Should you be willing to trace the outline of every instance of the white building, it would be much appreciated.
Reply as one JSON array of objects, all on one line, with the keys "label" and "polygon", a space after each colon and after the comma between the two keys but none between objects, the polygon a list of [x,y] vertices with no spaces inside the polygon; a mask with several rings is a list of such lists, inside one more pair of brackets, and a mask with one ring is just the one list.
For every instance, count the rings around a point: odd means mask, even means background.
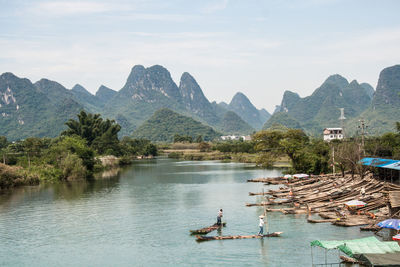
[{"label": "white building", "polygon": [[330,142],[329,141],[337,139],[340,140],[344,138],[343,129],[341,128],[325,128],[323,132],[324,137],[324,141]]},{"label": "white building", "polygon": [[225,141],[230,140],[238,140],[242,139],[244,141],[251,141],[251,136],[240,136],[232,135],[229,135],[225,136],[221,136],[221,139]]}]

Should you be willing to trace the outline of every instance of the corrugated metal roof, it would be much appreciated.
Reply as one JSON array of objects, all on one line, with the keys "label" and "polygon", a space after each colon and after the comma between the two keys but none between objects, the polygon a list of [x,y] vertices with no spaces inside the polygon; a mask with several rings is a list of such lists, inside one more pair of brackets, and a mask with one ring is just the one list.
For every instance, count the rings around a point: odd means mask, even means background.
[{"label": "corrugated metal roof", "polygon": [[392,169],[400,171],[400,160],[385,159],[379,158],[364,158],[359,162],[363,165],[376,167]]}]

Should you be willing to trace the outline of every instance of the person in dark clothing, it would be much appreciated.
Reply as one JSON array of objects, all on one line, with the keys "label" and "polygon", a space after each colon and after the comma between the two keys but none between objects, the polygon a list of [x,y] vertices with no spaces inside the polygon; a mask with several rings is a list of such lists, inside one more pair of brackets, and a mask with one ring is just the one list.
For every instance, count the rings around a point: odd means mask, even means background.
[{"label": "person in dark clothing", "polygon": [[217,216],[217,225],[221,225],[221,221],[223,216],[223,211],[224,210],[220,209]]}]

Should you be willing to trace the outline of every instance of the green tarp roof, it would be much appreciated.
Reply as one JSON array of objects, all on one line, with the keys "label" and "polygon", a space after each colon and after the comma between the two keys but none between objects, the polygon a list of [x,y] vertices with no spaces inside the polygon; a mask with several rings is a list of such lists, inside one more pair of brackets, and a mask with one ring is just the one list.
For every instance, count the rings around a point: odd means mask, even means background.
[{"label": "green tarp roof", "polygon": [[400,247],[397,242],[392,241],[390,242],[383,242],[377,241],[379,242],[366,242],[358,243],[360,242],[354,243],[355,242],[348,243],[338,246],[338,249],[345,253],[346,254],[351,257],[354,257],[355,254],[382,254],[389,253],[400,252]]},{"label": "green tarp roof", "polygon": [[346,243],[351,243],[376,242],[380,242],[376,237],[372,236],[371,237],[361,238],[362,239],[344,240],[330,240],[326,241],[320,240],[316,240],[311,242],[311,246],[318,246],[327,249],[335,249],[342,245]]},{"label": "green tarp roof", "polygon": [[316,240],[311,242],[311,246],[319,246],[326,249],[338,249],[351,257],[354,257],[354,254],[362,254],[367,253],[382,254],[387,253],[400,252],[400,247],[397,242],[383,242],[379,241],[376,237],[372,236],[364,238],[351,240],[328,241],[324,241]]}]

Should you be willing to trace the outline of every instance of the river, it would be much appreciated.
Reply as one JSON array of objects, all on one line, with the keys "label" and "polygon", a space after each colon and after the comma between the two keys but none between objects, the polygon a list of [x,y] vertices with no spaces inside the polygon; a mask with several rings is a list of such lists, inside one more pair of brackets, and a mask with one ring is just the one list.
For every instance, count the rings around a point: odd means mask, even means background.
[{"label": "river", "polygon": [[[245,203],[256,202],[257,197],[249,196],[247,192],[260,192],[264,186],[260,183],[246,183],[247,179],[261,177],[271,177],[280,175],[280,169],[271,170],[259,169],[247,164],[210,161],[182,161],[162,158],[154,160],[139,161],[122,171],[118,176],[89,183],[83,182],[67,183],[20,188],[0,194],[0,266],[188,266],[192,265],[207,266],[223,265],[240,266],[311,266],[311,256],[310,241],[317,239],[353,239],[371,235],[371,233],[361,233],[357,227],[345,228],[333,226],[329,224],[310,224],[306,222],[305,215],[284,215],[276,212],[268,214],[268,230],[285,232],[281,237],[275,238],[213,241],[197,243],[194,237],[189,235],[189,230],[211,225],[216,219],[217,211],[222,207],[227,225],[222,231],[222,235],[253,234],[258,233],[258,217],[263,211],[262,207],[246,207]],[[315,262],[325,262],[324,250],[316,248],[313,253]],[[328,252],[328,262],[338,262],[338,252]],[[219,233],[213,232],[208,235],[214,235]],[[265,191],[270,187],[264,185]]]}]

